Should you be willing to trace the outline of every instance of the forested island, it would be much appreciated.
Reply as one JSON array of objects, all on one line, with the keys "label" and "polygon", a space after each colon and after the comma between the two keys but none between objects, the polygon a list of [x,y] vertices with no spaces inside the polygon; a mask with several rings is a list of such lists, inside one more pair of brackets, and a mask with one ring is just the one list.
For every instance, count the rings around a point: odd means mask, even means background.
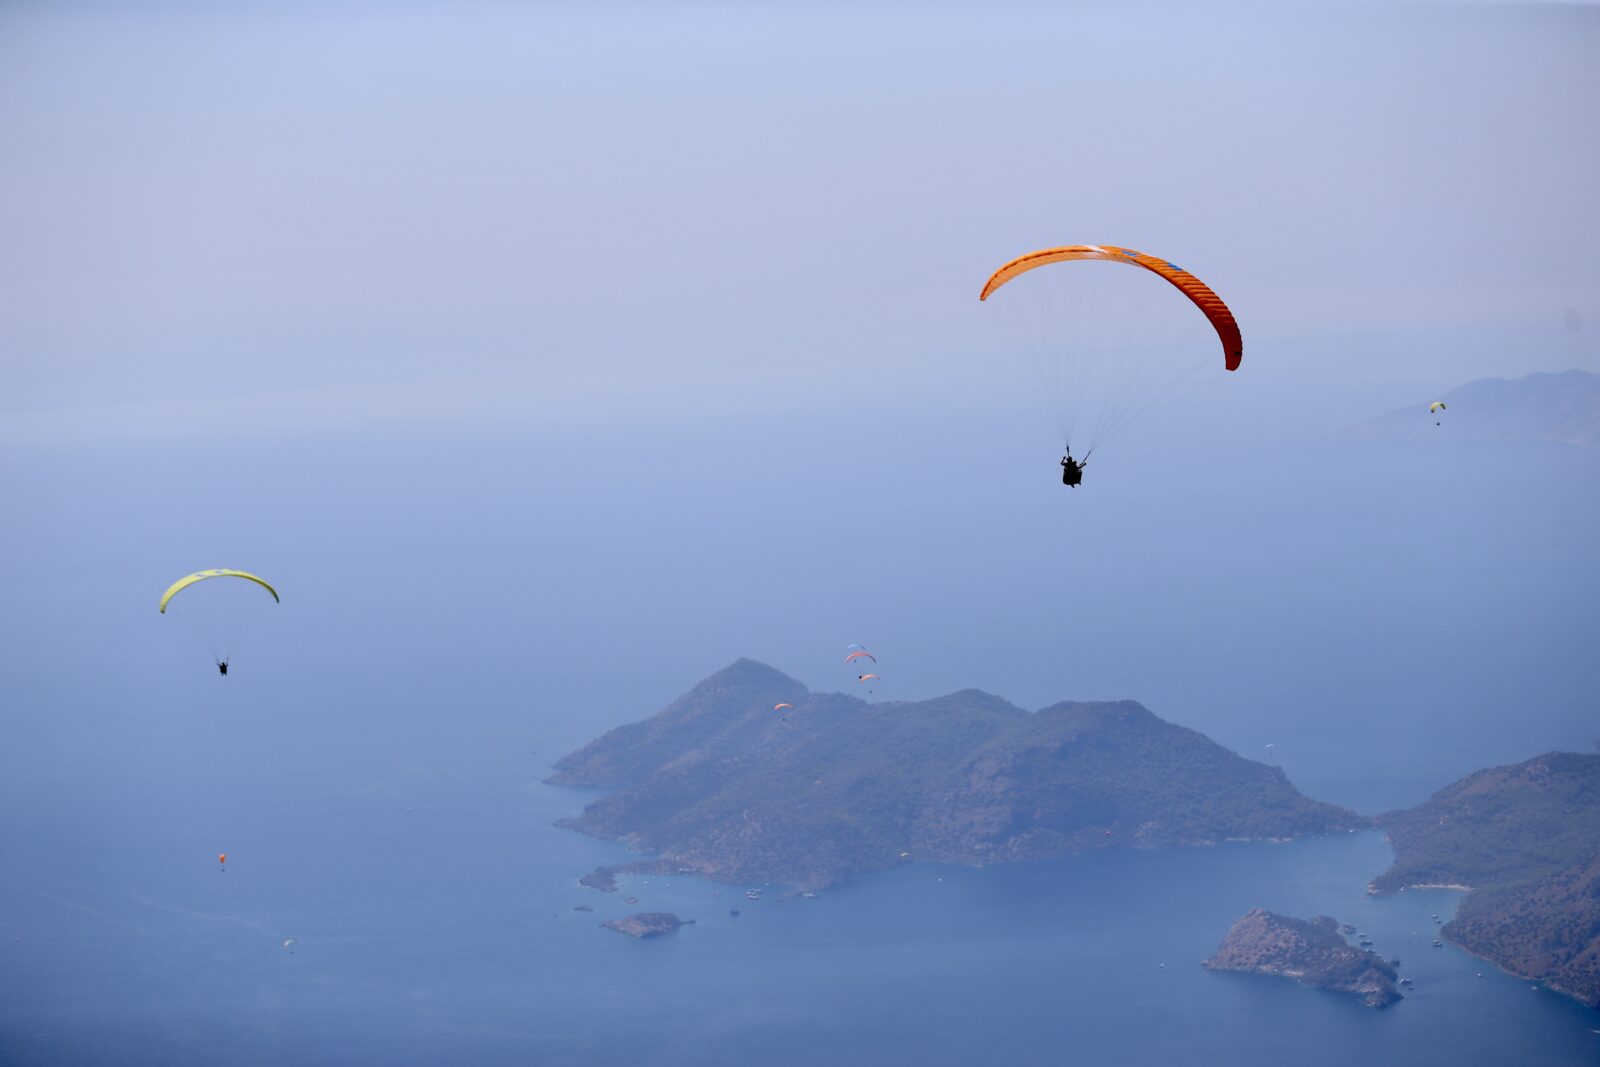
[{"label": "forested island", "polygon": [[1208,969],[1218,971],[1243,971],[1291,978],[1309,987],[1355,994],[1369,1007],[1382,1008],[1403,998],[1396,987],[1397,969],[1372,951],[1350,946],[1340,933],[1338,921],[1325,915],[1302,921],[1258,908],[1247,913],[1231,926],[1218,952],[1201,964]]},{"label": "forested island", "polygon": [[1521,977],[1539,980],[1594,1007],[1600,1007],[1600,755],[1551,753],[1518,764],[1479,771],[1443,789],[1419,807],[1378,817],[1396,852],[1395,864],[1371,883],[1373,893],[1394,893],[1409,887],[1452,887],[1471,890],[1442,932],[1447,939]]},{"label": "forested island", "polygon": [[[921,859],[975,865],[1055,857],[1102,848],[1201,845],[1231,840],[1280,839],[1363,828],[1369,819],[1301,795],[1279,769],[1240,757],[1195,731],[1164,721],[1133,701],[1057,704],[1032,713],[973,689],[926,701],[869,703],[838,693],[818,694],[768,665],[741,660],[708,678],[654,717],[617,728],[557,762],[551,783],[614,789],[562,825],[659,855],[661,864],[724,881],[784,882],[810,891],[859,874]],[[775,715],[778,702],[794,706]]]}]

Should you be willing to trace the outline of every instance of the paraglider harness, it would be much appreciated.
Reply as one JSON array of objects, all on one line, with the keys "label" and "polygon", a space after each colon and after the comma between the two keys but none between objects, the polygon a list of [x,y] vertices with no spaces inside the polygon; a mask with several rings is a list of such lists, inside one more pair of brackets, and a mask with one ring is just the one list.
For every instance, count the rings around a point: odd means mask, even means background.
[{"label": "paraglider harness", "polygon": [[1072,487],[1077,487],[1082,481],[1084,467],[1089,457],[1085,455],[1084,459],[1080,461],[1073,458],[1069,447],[1060,463],[1062,470],[1062,484]]},{"label": "paraglider harness", "polygon": [[225,660],[217,660],[217,666],[221,675],[226,676],[228,672],[229,663]]}]

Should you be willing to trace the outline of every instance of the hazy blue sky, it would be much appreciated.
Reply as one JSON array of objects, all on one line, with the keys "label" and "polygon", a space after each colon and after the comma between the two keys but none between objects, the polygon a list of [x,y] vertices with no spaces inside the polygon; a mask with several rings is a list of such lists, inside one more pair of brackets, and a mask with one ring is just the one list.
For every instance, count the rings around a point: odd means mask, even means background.
[{"label": "hazy blue sky", "polygon": [[[987,272],[1016,253],[1053,242],[1112,242],[1161,251],[1213,281],[1242,319],[1256,385],[1301,390],[1380,378],[1370,395],[1437,390],[1491,370],[1559,369],[1575,362],[1565,311],[1600,324],[1593,176],[1600,158],[1588,104],[1600,97],[1600,10],[1592,6],[1022,5],[297,5],[267,4],[7,5],[0,13],[0,347],[6,375],[0,433],[8,441],[306,438],[492,420],[534,426],[775,410],[920,409],[992,399],[982,370],[990,340],[973,297]],[[1282,351],[1308,338],[1328,343],[1316,361]]]},{"label": "hazy blue sky", "polygon": [[[0,440],[5,446],[5,675],[49,730],[64,705],[111,717],[130,690],[159,700],[190,660],[150,606],[170,578],[200,566],[241,565],[278,578],[286,604],[262,634],[277,700],[321,724],[392,721],[387,698],[411,700],[413,721],[458,726],[491,705],[550,724],[554,748],[651,709],[738,654],[758,655],[818,686],[845,684],[832,659],[852,639],[895,651],[897,696],[981,685],[1032,705],[1070,696],[1132,696],[1242,746],[1265,741],[1285,711],[1310,735],[1340,734],[1352,709],[1387,722],[1389,702],[1431,702],[1418,736],[1461,710],[1544,685],[1553,707],[1543,733],[1497,725],[1443,763],[1452,770],[1526,754],[1507,745],[1577,744],[1591,660],[1594,514],[1569,486],[1594,472],[1573,456],[1365,453],[1351,470],[1326,434],[1479,376],[1596,365],[1599,9],[1589,6],[806,5],[291,5],[287,4],[7,5],[0,11]],[[1069,499],[1052,480],[1054,433],[1003,360],[975,296],[988,271],[1022,250],[1069,241],[1116,242],[1168,254],[1216,284],[1244,324],[1245,368],[1196,404],[1147,422]]]}]

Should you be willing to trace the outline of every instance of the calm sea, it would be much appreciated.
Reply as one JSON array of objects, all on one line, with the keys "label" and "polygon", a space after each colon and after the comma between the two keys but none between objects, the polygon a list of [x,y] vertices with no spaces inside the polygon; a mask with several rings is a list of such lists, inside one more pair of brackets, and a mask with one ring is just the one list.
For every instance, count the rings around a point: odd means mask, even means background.
[{"label": "calm sea", "polygon": [[[1363,886],[1390,858],[1382,837],[1369,833],[1295,843],[1103,854],[1056,862],[975,870],[920,863],[805,899],[772,886],[754,903],[738,888],[682,877],[628,877],[615,895],[579,888],[576,877],[626,852],[549,825],[582,805],[585,794],[536,784],[545,757],[507,748],[485,763],[441,746],[349,776],[322,773],[324,759],[347,765],[349,753],[296,755],[286,744],[274,770],[228,779],[158,765],[109,784],[114,806],[30,787],[26,811],[7,803],[0,905],[0,1060],[8,1064],[841,1063],[1347,1064],[1360,1062],[1564,1064],[1594,1062],[1600,1052],[1600,1015],[1452,948],[1432,949],[1433,912],[1447,919],[1457,897],[1446,890],[1368,899]],[[1207,973],[1198,966],[1236,917],[1256,905],[1303,917],[1326,912],[1367,932],[1416,984],[1402,1003],[1384,1012],[1274,978]],[[696,922],[672,936],[640,942],[597,928],[601,919],[659,908]],[[214,852],[230,851],[225,874]]]}]

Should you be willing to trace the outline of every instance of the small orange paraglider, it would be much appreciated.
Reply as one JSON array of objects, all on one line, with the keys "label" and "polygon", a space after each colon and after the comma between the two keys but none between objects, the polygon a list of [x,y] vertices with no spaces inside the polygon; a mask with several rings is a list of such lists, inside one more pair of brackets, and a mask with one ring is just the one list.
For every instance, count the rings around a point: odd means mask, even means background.
[{"label": "small orange paraglider", "polygon": [[227,853],[222,853],[218,855],[218,861],[220,869],[225,874],[225,866],[227,859]]}]

